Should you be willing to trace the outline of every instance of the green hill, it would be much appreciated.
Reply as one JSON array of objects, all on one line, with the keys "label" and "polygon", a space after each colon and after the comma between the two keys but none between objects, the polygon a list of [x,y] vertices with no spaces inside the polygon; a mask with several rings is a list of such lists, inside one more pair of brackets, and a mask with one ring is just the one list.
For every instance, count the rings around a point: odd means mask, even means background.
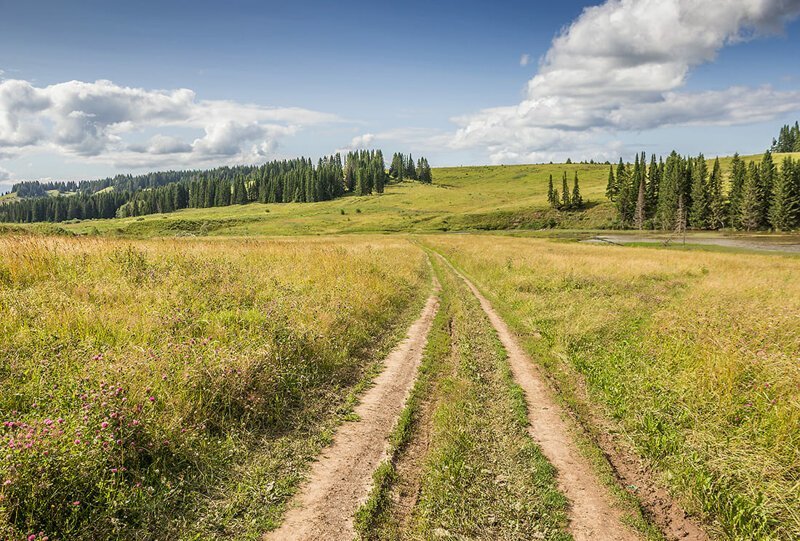
[{"label": "green hill", "polygon": [[[408,182],[388,186],[384,194],[362,197],[350,196],[320,203],[254,204],[198,209],[187,209],[172,213],[111,220],[95,220],[62,224],[75,233],[106,232],[140,236],[190,234],[254,235],[331,234],[354,232],[424,232],[457,230],[536,229],[547,227],[589,228],[603,226],[613,220],[614,212],[604,195],[608,172],[607,165],[555,164],[549,165],[481,166],[434,169],[433,185]],[[547,204],[547,184],[551,174],[558,189],[565,171],[571,188],[574,175],[578,173],[582,194],[588,204],[586,211],[569,214],[551,210]]]}]

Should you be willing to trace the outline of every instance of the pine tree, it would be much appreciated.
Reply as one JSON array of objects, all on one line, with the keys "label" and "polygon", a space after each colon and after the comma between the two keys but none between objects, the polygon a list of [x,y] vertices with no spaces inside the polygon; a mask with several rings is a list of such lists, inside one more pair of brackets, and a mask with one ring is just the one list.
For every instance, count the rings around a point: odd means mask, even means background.
[{"label": "pine tree", "polygon": [[649,167],[646,194],[646,217],[652,217],[658,201],[658,193],[660,181],[660,169],[657,163],[655,154],[652,154],[651,162]]},{"label": "pine tree", "polygon": [[731,163],[730,189],[728,197],[729,201],[729,222],[731,226],[737,229],[741,227],[741,211],[742,197],[744,185],[747,174],[747,169],[745,163],[740,157],[738,153],[735,153]]},{"label": "pine tree", "polygon": [[709,227],[712,229],[720,229],[724,227],[726,216],[725,200],[723,194],[723,185],[722,172],[718,156],[714,163],[708,185],[709,203]]},{"label": "pine tree", "polygon": [[583,205],[583,200],[580,192],[578,174],[576,170],[574,177],[574,181],[571,199],[571,207],[574,209],[580,209]]},{"label": "pine tree", "polygon": [[777,231],[789,231],[796,227],[800,208],[800,200],[796,191],[796,167],[791,158],[787,157],[783,160],[781,173],[776,175],[768,214],[770,226]]},{"label": "pine tree", "polygon": [[693,172],[693,176],[691,180],[691,206],[689,216],[689,222],[692,228],[699,229],[704,229],[708,227],[709,209],[709,193],[707,181],[707,168],[704,156],[700,154],[697,159]]},{"label": "pine tree", "polygon": [[567,176],[566,170],[563,174],[562,185],[561,204],[561,208],[565,210],[569,209],[571,205],[570,195],[568,187]]},{"label": "pine tree", "polygon": [[548,192],[547,196],[548,198],[548,202],[550,206],[554,208],[558,206],[558,202],[554,196],[555,192],[554,187],[552,174],[549,175]]},{"label": "pine tree", "polygon": [[408,178],[412,180],[417,180],[417,174],[414,163],[413,157],[409,154],[407,161],[405,175]]},{"label": "pine tree", "polygon": [[679,202],[684,202],[680,189],[682,180],[683,170],[682,159],[674,150],[667,159],[665,163],[664,171],[661,181],[655,219],[659,227],[664,230],[672,230],[675,225],[675,217]]},{"label": "pine tree", "polygon": [[772,197],[776,174],[776,167],[772,158],[771,152],[767,150],[762,158],[759,169],[760,187],[760,192],[763,199],[761,207],[762,214],[760,221],[762,225],[766,225],[769,221],[768,215],[769,211],[769,202]]},{"label": "pine tree", "polygon": [[614,202],[619,192],[619,191],[614,172],[613,166],[609,166],[609,173],[606,190],[606,197],[610,200]]},{"label": "pine tree", "polygon": [[643,228],[646,216],[646,198],[645,177],[642,173],[639,183],[639,186],[634,221],[636,229],[642,230]]},{"label": "pine tree", "polygon": [[631,193],[631,180],[625,164],[621,157],[617,168],[616,181],[618,192],[616,204],[623,224],[630,224],[633,218],[635,207],[631,205],[631,201],[636,199]]},{"label": "pine tree", "polygon": [[754,162],[750,162],[742,189],[742,193],[740,205],[740,219],[741,227],[748,231],[758,230],[762,225],[763,207],[762,203],[761,182],[759,169]]}]

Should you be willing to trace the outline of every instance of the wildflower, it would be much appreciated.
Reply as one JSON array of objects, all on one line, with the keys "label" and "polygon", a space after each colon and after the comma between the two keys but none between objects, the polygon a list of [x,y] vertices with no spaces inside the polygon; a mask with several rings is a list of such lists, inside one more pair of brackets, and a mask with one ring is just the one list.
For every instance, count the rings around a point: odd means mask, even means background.
[{"label": "wildflower", "polygon": [[74,501],[73,503],[72,501],[72,505],[76,507],[81,505],[79,504],[82,502],[78,501]]},{"label": "wildflower", "polygon": [[105,429],[106,428],[108,427],[108,422],[104,421],[101,424],[101,428]]},{"label": "wildflower", "polygon": [[148,399],[151,403],[155,401],[155,397],[154,396],[150,396]]},{"label": "wildflower", "polygon": [[118,469],[116,468],[111,468],[111,473],[117,473],[118,471]]},{"label": "wildflower", "polygon": [[8,486],[12,484],[12,482],[10,479],[6,479],[3,484],[4,486]]},{"label": "wildflower", "polygon": [[27,538],[28,541],[35,541],[36,537],[36,535],[34,534],[30,534]]},{"label": "wildflower", "polygon": [[53,422],[52,420],[48,418],[49,419],[45,419],[44,422],[45,425],[49,426],[53,424]]}]

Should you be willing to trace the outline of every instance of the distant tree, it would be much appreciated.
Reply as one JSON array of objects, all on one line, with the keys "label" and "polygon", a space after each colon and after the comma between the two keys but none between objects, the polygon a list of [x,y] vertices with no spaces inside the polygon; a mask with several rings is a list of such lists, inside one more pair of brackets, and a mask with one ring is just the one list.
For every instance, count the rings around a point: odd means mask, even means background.
[{"label": "distant tree", "polygon": [[405,176],[412,180],[417,180],[417,173],[414,162],[413,157],[409,154],[406,165]]},{"label": "distant tree", "polygon": [[614,202],[619,192],[619,191],[614,172],[613,166],[609,166],[609,174],[606,189],[606,197],[610,200]]},{"label": "distant tree", "polygon": [[794,164],[791,158],[787,157],[783,160],[781,172],[776,176],[769,208],[769,222],[772,228],[778,231],[789,231],[798,226],[798,213],[800,213],[800,194],[797,189],[797,173],[798,165]]},{"label": "distant tree", "polygon": [[753,161],[748,166],[742,191],[740,207],[740,216],[739,220],[742,228],[748,231],[758,230],[762,225],[763,207],[762,203],[761,182],[759,169]]},{"label": "distant tree", "polygon": [[653,154],[651,160],[648,175],[646,194],[646,211],[647,217],[652,217],[658,201],[658,195],[660,180],[660,168],[656,160],[655,154]]},{"label": "distant tree", "polygon": [[570,193],[568,188],[567,175],[566,171],[564,171],[562,181],[561,206],[561,208],[565,209],[569,209],[571,205]]},{"label": "distant tree", "polygon": [[656,222],[661,229],[670,230],[675,227],[675,218],[679,204],[679,202],[684,202],[682,195],[681,189],[685,172],[682,159],[674,150],[667,159],[665,163],[665,169],[661,181],[655,218]]},{"label": "distant tree", "polygon": [[551,207],[557,207],[559,203],[557,198],[555,196],[556,192],[554,188],[553,177],[551,173],[549,176],[548,191],[547,195],[548,199],[548,202]]},{"label": "distant tree", "polygon": [[763,156],[759,166],[759,173],[760,183],[759,190],[763,200],[761,206],[761,214],[760,222],[765,225],[768,223],[769,219],[768,215],[769,211],[769,200],[771,199],[776,175],[776,167],[772,158],[772,154],[768,149]]},{"label": "distant tree", "polygon": [[576,209],[582,208],[583,204],[583,200],[580,191],[579,185],[578,172],[576,171],[574,175],[574,181],[571,199],[571,208]]},{"label": "distant tree", "polygon": [[737,228],[741,228],[741,208],[744,185],[747,173],[747,169],[745,163],[740,157],[738,153],[735,153],[732,160],[731,165],[730,188],[728,196],[729,204],[729,222],[732,227]]},{"label": "distant tree", "polygon": [[696,229],[704,229],[708,227],[709,209],[709,192],[707,182],[707,168],[704,156],[700,154],[697,159],[692,172],[691,187],[691,208],[689,214],[689,222],[692,227]]},{"label": "distant tree", "polygon": [[709,201],[708,199],[709,209],[709,227],[712,229],[719,229],[724,227],[726,218],[726,212],[725,201],[723,193],[723,181],[721,168],[719,158],[716,158],[709,178],[708,187]]},{"label": "distant tree", "polygon": [[621,157],[616,172],[616,183],[618,192],[616,202],[618,211],[621,219],[624,224],[631,224],[635,209],[632,205],[632,200],[636,197],[632,195],[632,179],[625,164]]},{"label": "distant tree", "polygon": [[635,227],[640,230],[643,229],[646,216],[646,195],[645,176],[641,175],[639,182],[639,186],[634,221]]}]

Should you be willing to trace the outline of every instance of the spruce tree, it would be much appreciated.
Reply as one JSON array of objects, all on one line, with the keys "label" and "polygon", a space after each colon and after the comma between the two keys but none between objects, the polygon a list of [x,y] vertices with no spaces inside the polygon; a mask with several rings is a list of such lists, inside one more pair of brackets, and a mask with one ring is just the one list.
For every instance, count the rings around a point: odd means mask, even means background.
[{"label": "spruce tree", "polygon": [[563,174],[562,185],[561,206],[564,210],[568,210],[570,208],[571,204],[569,189],[568,188],[567,175],[566,170]]},{"label": "spruce tree", "polygon": [[737,229],[741,227],[741,208],[743,188],[747,174],[747,169],[745,163],[740,157],[738,153],[735,153],[731,162],[730,189],[728,197],[729,203],[729,224],[733,227]]},{"label": "spruce tree", "polygon": [[548,198],[548,202],[551,207],[556,207],[558,203],[554,198],[554,187],[552,174],[550,174],[549,179],[547,196]]},{"label": "spruce tree", "polygon": [[769,210],[769,202],[772,196],[776,175],[776,167],[772,158],[771,152],[767,150],[762,158],[759,168],[759,172],[760,184],[759,189],[763,199],[761,207],[762,214],[760,221],[762,225],[766,225],[769,220],[768,216]]},{"label": "spruce tree", "polygon": [[646,216],[646,197],[645,176],[642,174],[640,178],[634,221],[635,227],[640,230],[643,229]]},{"label": "spruce tree", "polygon": [[708,227],[709,209],[709,193],[707,181],[707,168],[704,156],[700,154],[697,159],[692,175],[691,184],[691,206],[689,216],[689,222],[692,228],[699,229],[705,229]]},{"label": "spruce tree", "polygon": [[683,171],[682,159],[674,150],[667,159],[665,163],[664,173],[661,179],[658,201],[655,218],[659,228],[666,230],[672,230],[675,226],[676,214],[679,202],[679,200],[683,201],[680,189]]},{"label": "spruce tree", "polygon": [[658,194],[660,179],[660,169],[657,163],[655,154],[652,154],[650,166],[649,168],[646,192],[646,217],[652,217],[658,201]]},{"label": "spruce tree", "polygon": [[769,224],[775,231],[788,231],[796,228],[800,206],[795,186],[796,167],[791,158],[787,157],[783,160],[781,173],[776,175],[773,187],[773,191],[769,209]]},{"label": "spruce tree", "polygon": [[739,212],[740,216],[739,220],[742,228],[748,231],[758,230],[762,225],[763,207],[763,195],[761,191],[761,182],[759,169],[754,162],[750,162],[746,174],[742,192]]},{"label": "spruce tree", "polygon": [[[606,190],[606,197],[610,200],[614,202],[619,192],[618,187],[614,173],[613,166],[609,166],[609,173]],[[551,176],[551,182],[552,180],[552,174]]]},{"label": "spruce tree", "polygon": [[621,158],[620,158],[616,174],[616,182],[618,193],[616,202],[621,221],[625,224],[629,224],[632,222],[635,209],[631,204],[631,200],[635,200],[635,196],[631,195],[631,179],[625,164]]},{"label": "spruce tree", "polygon": [[725,200],[723,194],[723,181],[721,168],[718,156],[714,163],[708,184],[709,204],[709,227],[712,229],[720,229],[724,227],[726,218]]},{"label": "spruce tree", "polygon": [[574,175],[574,181],[571,199],[571,207],[574,209],[580,209],[583,205],[583,200],[580,191],[579,185],[578,172],[576,171]]}]

